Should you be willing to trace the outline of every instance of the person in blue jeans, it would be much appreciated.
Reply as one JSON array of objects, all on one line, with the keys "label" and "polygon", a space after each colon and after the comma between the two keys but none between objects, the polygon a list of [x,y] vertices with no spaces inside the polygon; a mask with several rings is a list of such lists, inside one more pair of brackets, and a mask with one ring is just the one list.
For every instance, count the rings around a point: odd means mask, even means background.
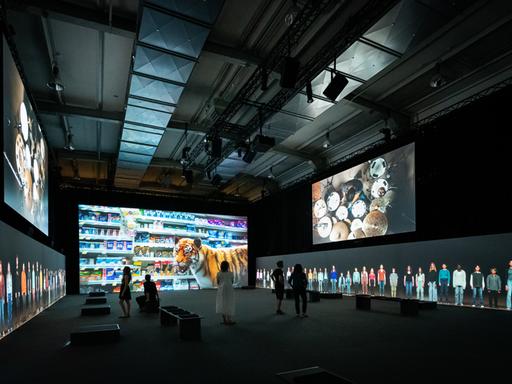
[{"label": "person in blue jeans", "polygon": [[335,266],[333,266],[331,271],[330,274],[331,288],[331,292],[334,293],[336,292],[336,284],[338,275],[336,271]]},{"label": "person in blue jeans", "polygon": [[506,284],[505,288],[507,292],[506,306],[507,310],[512,310],[512,260],[510,260],[509,263],[509,267],[507,273],[507,277]]},{"label": "person in blue jeans", "polygon": [[350,273],[348,270],[345,279],[345,291],[347,294],[351,294],[351,287],[352,281]]},{"label": "person in blue jeans", "polygon": [[466,279],[466,274],[461,265],[459,264],[456,269],[453,273],[452,283],[454,288],[455,301],[455,305],[463,306],[464,292],[467,284]]},{"label": "person in blue jeans", "polygon": [[404,283],[406,298],[411,298],[412,296],[412,288],[414,285],[414,276],[411,269],[411,266],[407,266],[407,271],[404,276]]},{"label": "person in blue jeans", "polygon": [[450,272],[447,268],[446,264],[442,264],[442,269],[440,270],[438,275],[439,279],[439,285],[440,289],[439,298],[440,302],[448,303],[448,289],[450,285],[451,276]]},{"label": "person in blue jeans", "polygon": [[[474,271],[470,276],[470,287],[473,293],[473,297],[472,308],[478,305],[483,308],[484,307],[483,302],[483,292],[485,288],[485,279],[482,273],[481,273],[479,265],[476,265]],[[479,303],[477,305],[477,297]]]},{"label": "person in blue jeans", "polygon": [[5,282],[2,267],[2,263],[0,259],[0,338],[3,334],[4,322],[4,304],[5,298],[4,300],[5,294]]}]

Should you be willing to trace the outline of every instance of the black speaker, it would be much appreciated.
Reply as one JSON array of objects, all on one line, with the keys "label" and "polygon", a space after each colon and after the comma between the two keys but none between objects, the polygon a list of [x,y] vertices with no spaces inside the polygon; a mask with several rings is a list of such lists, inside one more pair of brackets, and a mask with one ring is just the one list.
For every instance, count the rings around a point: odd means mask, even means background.
[{"label": "black speaker", "polygon": [[346,77],[340,74],[336,74],[335,76],[330,83],[325,89],[322,94],[331,100],[335,102],[336,99],[340,94],[348,83],[348,81]]},{"label": "black speaker", "polygon": [[192,184],[194,179],[193,175],[193,171],[189,169],[187,169],[183,171],[184,176],[186,180],[187,184]]},{"label": "black speaker", "polygon": [[243,157],[243,161],[248,162],[246,163],[251,163],[256,155],[258,153],[252,149],[247,149]]},{"label": "black speaker", "polygon": [[283,63],[280,82],[280,86],[283,88],[294,88],[297,81],[300,63],[298,59],[290,57],[285,57]]},{"label": "black speaker", "polygon": [[219,137],[214,137],[212,140],[212,150],[211,152],[212,158],[220,158],[222,153],[222,139]]},{"label": "black speaker", "polygon": [[218,186],[220,185],[222,181],[222,177],[218,174],[217,173],[214,177],[213,175],[212,181],[211,181],[213,185]]}]

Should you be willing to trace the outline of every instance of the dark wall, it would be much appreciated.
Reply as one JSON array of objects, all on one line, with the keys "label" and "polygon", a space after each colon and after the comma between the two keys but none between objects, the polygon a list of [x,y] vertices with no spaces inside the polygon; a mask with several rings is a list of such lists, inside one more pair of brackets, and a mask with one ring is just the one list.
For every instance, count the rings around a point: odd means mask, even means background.
[{"label": "dark wall", "polygon": [[357,247],[507,232],[511,231],[512,204],[508,203],[509,194],[506,186],[510,173],[507,166],[509,160],[508,125],[509,118],[508,105],[512,95],[512,86],[504,89],[441,118],[400,143],[391,143],[339,166],[327,174],[318,175],[318,179],[348,168],[370,158],[411,140],[416,141],[416,207],[417,229],[414,233],[396,235],[312,246],[311,235],[311,182],[266,198],[251,206],[252,232],[250,254],[255,257]]},{"label": "dark wall", "polygon": [[[61,190],[55,191],[55,247],[66,255],[67,294],[75,294],[79,292],[79,258],[78,225],[78,205],[83,204],[113,206],[118,207],[127,207],[205,213],[248,216],[248,206],[244,203],[222,203],[205,199],[159,197],[143,193],[129,193],[109,191],[79,190]],[[250,276],[254,275],[254,260],[249,266],[249,272]],[[249,227],[253,224],[249,220]]]}]

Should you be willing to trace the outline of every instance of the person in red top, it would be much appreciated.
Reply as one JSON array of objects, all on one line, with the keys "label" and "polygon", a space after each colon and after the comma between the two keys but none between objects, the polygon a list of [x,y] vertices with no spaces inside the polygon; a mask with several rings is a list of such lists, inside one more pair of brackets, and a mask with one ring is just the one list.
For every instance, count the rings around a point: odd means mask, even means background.
[{"label": "person in red top", "polygon": [[374,289],[376,286],[376,275],[373,268],[371,268],[370,271],[369,276],[369,280],[370,294],[373,295],[374,295]]},{"label": "person in red top", "polygon": [[386,272],[384,269],[383,265],[380,265],[380,267],[377,273],[377,280],[379,288],[379,294],[380,296],[384,296],[385,291],[386,279]]}]

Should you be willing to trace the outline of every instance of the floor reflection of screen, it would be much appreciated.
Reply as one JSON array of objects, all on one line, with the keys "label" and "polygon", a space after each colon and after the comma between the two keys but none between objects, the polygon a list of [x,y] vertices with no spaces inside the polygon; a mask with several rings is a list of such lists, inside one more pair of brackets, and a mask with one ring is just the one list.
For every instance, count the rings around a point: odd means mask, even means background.
[{"label": "floor reflection of screen", "polygon": [[247,233],[247,217],[229,216],[169,211],[84,205],[79,205],[80,292],[85,293],[97,290],[104,290],[110,292],[119,292],[123,269],[129,266],[132,276],[132,291],[142,291],[145,276],[149,274],[159,290],[185,290],[215,287],[217,273],[223,260],[227,260],[235,277],[235,286],[247,285],[248,275]]},{"label": "floor reflection of screen", "polygon": [[23,324],[65,295],[65,260],[64,256],[41,244],[1,222],[0,223],[0,241],[2,245],[2,251],[0,255],[0,339]]},{"label": "floor reflection of screen", "polygon": [[4,167],[4,198],[5,202],[44,233],[48,235],[48,152],[46,143],[17,69],[5,39],[3,39],[3,80],[4,84],[3,97],[4,117],[3,115],[4,139],[3,157]]},{"label": "floor reflection of screen", "polygon": [[415,231],[416,227],[415,222],[415,184],[414,161],[414,144],[409,144],[322,180],[312,184],[313,244],[318,244]]}]

